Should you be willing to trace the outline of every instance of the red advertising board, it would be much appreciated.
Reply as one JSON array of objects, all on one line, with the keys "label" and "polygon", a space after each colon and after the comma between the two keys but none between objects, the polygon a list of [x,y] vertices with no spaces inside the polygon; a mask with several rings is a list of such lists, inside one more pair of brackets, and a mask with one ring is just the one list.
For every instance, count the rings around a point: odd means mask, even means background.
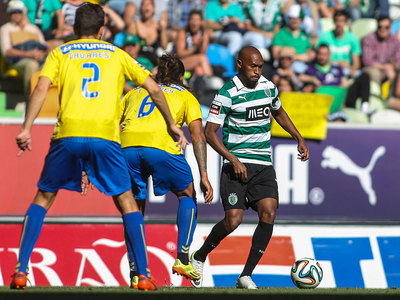
[{"label": "red advertising board", "polygon": [[[32,285],[73,286],[127,286],[129,281],[129,271],[121,224],[45,224],[31,258],[29,277]],[[146,233],[149,263],[152,274],[158,286],[190,286],[189,281],[170,272],[176,258],[177,240],[177,231],[175,225],[147,224]],[[13,273],[17,259],[20,231],[23,226],[14,224],[0,224],[0,285],[7,285],[9,276]],[[210,265],[244,265],[251,243],[252,236],[234,236],[226,238],[209,256]],[[295,260],[294,251],[290,237],[273,236],[269,246],[269,255],[265,255],[259,263],[265,265],[281,265],[290,267]],[[199,243],[206,238],[202,230],[196,234],[196,239]],[[211,228],[207,225],[207,231]]]},{"label": "red advertising board", "polygon": [[[0,124],[0,135],[1,139],[0,156],[1,160],[0,171],[0,195],[2,195],[2,204],[0,207],[0,215],[24,215],[35,194],[37,189],[36,185],[40,175],[46,154],[49,148],[50,139],[53,131],[54,125],[34,125],[32,131],[32,151],[25,153],[21,156],[17,157],[18,149],[15,142],[15,138],[20,130],[21,125],[9,125]],[[60,191],[54,204],[48,212],[48,216],[73,215],[78,216],[93,215],[116,216],[120,215],[111,198],[104,195],[97,190],[90,191],[89,195],[82,197],[79,193],[61,190]]]},{"label": "red advertising board", "polygon": [[[129,281],[129,265],[127,261],[122,225],[118,224],[45,224],[31,257],[30,272],[29,277],[32,285],[73,286],[127,286]],[[175,225],[147,225],[146,230],[148,253],[151,271],[158,285],[169,285],[186,286],[191,283],[181,277],[171,274],[172,266],[176,258],[176,249],[177,233]],[[19,236],[22,226],[13,224],[1,224],[0,229],[0,267],[1,272],[0,283],[6,285],[9,277],[13,272],[16,265],[19,241]]]},{"label": "red advertising board", "polygon": [[[325,288],[342,287],[377,288],[400,287],[400,276],[398,270],[400,266],[400,254],[398,250],[400,246],[400,226],[336,225],[275,225],[274,234],[265,252],[253,273],[252,278],[258,286],[293,286],[290,276],[290,270],[295,260],[304,257],[313,257],[319,261],[324,272],[324,276],[320,286]],[[129,272],[121,224],[45,224],[40,237],[34,249],[31,259],[29,279],[32,285],[57,286],[127,286],[129,281]],[[209,254],[204,266],[203,279],[203,286],[208,287],[234,286],[239,275],[242,271],[251,246],[252,235],[257,224],[243,224],[227,237]],[[177,229],[175,225],[157,224],[146,224],[146,231],[149,266],[158,286],[189,286],[189,281],[171,273],[176,256]],[[9,284],[10,277],[16,265],[21,225],[11,224],[0,224],[0,286]],[[212,224],[200,224],[196,228],[190,252],[200,247],[212,228]]]}]

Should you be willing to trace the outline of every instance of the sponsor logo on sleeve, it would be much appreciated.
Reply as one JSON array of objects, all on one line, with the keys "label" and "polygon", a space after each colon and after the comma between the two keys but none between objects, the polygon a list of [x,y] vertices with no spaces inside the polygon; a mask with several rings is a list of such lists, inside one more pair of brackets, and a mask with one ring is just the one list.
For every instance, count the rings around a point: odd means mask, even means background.
[{"label": "sponsor logo on sleeve", "polygon": [[211,105],[210,109],[210,113],[217,115],[219,115],[222,105],[222,103],[218,101],[216,101],[214,100]]}]

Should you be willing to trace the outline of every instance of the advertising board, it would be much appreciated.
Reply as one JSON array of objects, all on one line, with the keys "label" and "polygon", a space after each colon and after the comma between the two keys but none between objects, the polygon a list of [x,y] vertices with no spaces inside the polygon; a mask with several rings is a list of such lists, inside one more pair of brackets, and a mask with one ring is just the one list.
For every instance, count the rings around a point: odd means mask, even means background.
[{"label": "advertising board", "polygon": [[[297,160],[297,147],[292,139],[272,137],[273,159],[279,187],[280,205],[277,216],[278,220],[300,220],[313,221],[317,220],[372,221],[400,221],[400,186],[398,178],[400,162],[400,129],[356,128],[333,127],[329,128],[326,140],[306,140],[310,150],[310,161],[303,163]],[[53,125],[35,125],[32,134],[33,138],[32,151],[17,157],[17,148],[15,144],[15,137],[21,125],[0,125],[0,135],[3,143],[0,149],[1,164],[0,171],[0,193],[2,197],[2,204],[0,208],[0,216],[23,216],[37,189],[36,184],[48,149]],[[54,204],[48,213],[49,216],[120,216],[111,200],[96,190],[90,192],[85,198],[78,193],[61,190]],[[217,221],[224,215],[219,196],[219,177],[222,158],[208,145],[208,172],[215,196],[211,205],[206,205],[199,187],[199,177],[198,168],[194,157],[192,145],[189,145],[185,153],[186,158],[191,166],[196,185],[199,221]],[[157,221],[170,221],[175,219],[178,203],[176,197],[172,193],[162,196],[155,196],[152,191],[151,179],[149,185],[149,197],[146,209],[146,219]],[[256,220],[257,216],[253,213],[246,213],[245,220]]]},{"label": "advertising board", "polygon": [[[259,287],[274,286],[293,287],[290,277],[290,269],[295,260],[304,257],[313,257],[320,261],[324,274],[320,287],[356,287],[377,288],[400,287],[400,226],[308,225],[275,225],[274,234],[266,251],[253,274],[253,279]],[[129,271],[121,224],[45,224],[31,258],[29,279],[32,285],[71,286],[127,286],[129,281]],[[209,287],[234,286],[247,258],[255,225],[243,224],[224,240],[208,257],[205,264],[203,285]],[[159,286],[190,286],[189,281],[171,273],[176,256],[177,233],[175,225],[148,224],[146,228],[148,254],[151,272]],[[0,224],[0,285],[8,285],[9,276],[13,273],[17,258],[21,225],[9,224]],[[200,224],[196,229],[191,251],[198,249],[212,228],[212,224]]]}]

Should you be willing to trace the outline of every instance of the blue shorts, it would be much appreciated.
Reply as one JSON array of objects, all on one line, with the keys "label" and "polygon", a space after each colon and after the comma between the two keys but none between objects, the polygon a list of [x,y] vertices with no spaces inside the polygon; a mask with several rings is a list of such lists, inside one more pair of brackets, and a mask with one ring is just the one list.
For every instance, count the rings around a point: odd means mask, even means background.
[{"label": "blue shorts", "polygon": [[154,194],[158,196],[166,194],[169,191],[183,191],[189,186],[193,179],[190,167],[185,159],[183,155],[173,155],[160,149],[145,147],[128,147],[122,149],[127,163],[132,182],[132,190],[136,199],[143,200],[148,197],[147,190],[147,184],[149,176],[151,175],[153,180]]},{"label": "blue shorts", "polygon": [[125,160],[122,153],[120,144],[115,142],[98,138],[76,137],[51,140],[49,151],[45,159],[45,163],[38,184],[38,189],[48,192],[56,192],[60,189],[64,189],[81,192],[81,178],[82,170],[85,170],[90,180],[100,191],[112,196],[121,194],[131,189],[130,179]]}]

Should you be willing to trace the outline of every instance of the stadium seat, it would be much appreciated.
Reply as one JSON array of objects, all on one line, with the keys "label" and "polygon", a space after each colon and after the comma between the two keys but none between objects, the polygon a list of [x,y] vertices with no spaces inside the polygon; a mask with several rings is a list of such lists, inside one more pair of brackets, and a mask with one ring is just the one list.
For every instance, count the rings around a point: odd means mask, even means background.
[{"label": "stadium seat", "polygon": [[210,108],[209,106],[201,105],[200,106],[202,117],[203,120],[207,120],[207,119],[209,112]]},{"label": "stadium seat", "polygon": [[389,96],[389,94],[391,87],[391,82],[388,80],[384,81],[381,85],[382,97],[382,99],[386,100]]},{"label": "stadium seat", "polygon": [[[379,96],[374,95],[370,95],[369,100],[370,107],[370,111],[373,112],[379,111],[386,108],[386,105],[383,99]],[[362,104],[361,98],[358,98],[356,101],[356,109],[360,110],[361,108],[361,102]]]},{"label": "stadium seat", "polygon": [[369,99],[370,107],[371,111],[378,111],[382,110],[386,108],[386,105],[384,101],[381,97],[378,97],[374,95],[371,95]]},{"label": "stadium seat", "polygon": [[371,80],[370,83],[370,95],[375,95],[373,96],[381,97],[382,95],[382,88],[380,84],[376,82]]},{"label": "stadium seat", "polygon": [[333,18],[320,18],[321,28],[322,26],[322,32],[325,32],[333,30],[335,28],[335,24],[334,23]]},{"label": "stadium seat", "polygon": [[400,20],[397,20],[392,23],[392,28],[391,33],[396,34],[397,34],[397,33],[400,29]]},{"label": "stadium seat", "polygon": [[9,65],[7,60],[5,56],[4,55],[0,53],[0,72],[5,73],[8,69]]},{"label": "stadium seat", "polygon": [[223,74],[224,77],[229,79],[233,77],[237,72],[235,70],[235,64],[233,55],[230,52],[227,47],[217,44],[209,44],[207,51],[207,56],[211,65],[216,66],[222,66],[225,68],[225,72]]},{"label": "stadium seat", "polygon": [[370,33],[376,31],[377,27],[377,20],[372,18],[362,18],[353,22],[350,27],[351,32],[355,34],[360,40],[361,41],[363,37],[364,37]]},{"label": "stadium seat", "polygon": [[368,116],[362,112],[358,109],[350,108],[344,108],[343,110],[345,113],[347,117],[347,121],[350,123],[357,124],[368,124],[369,122]]},{"label": "stadium seat", "polygon": [[23,112],[21,111],[11,110],[7,110],[6,108],[7,100],[7,96],[5,92],[0,92],[0,118],[13,117],[19,117],[19,118],[23,116]]},{"label": "stadium seat", "polygon": [[118,33],[117,33],[114,38],[113,44],[121,48],[122,48],[125,36],[125,32],[123,31]]},{"label": "stadium seat", "polygon": [[[47,93],[46,99],[38,116],[40,118],[57,118],[57,115],[59,108],[58,88],[57,85],[51,85]],[[31,93],[32,93],[38,81],[39,77],[40,71],[38,71],[33,74],[30,81],[31,89]]]},{"label": "stadium seat", "polygon": [[400,112],[395,110],[387,109],[383,109],[371,115],[371,123],[373,124],[392,125],[400,125]]}]

